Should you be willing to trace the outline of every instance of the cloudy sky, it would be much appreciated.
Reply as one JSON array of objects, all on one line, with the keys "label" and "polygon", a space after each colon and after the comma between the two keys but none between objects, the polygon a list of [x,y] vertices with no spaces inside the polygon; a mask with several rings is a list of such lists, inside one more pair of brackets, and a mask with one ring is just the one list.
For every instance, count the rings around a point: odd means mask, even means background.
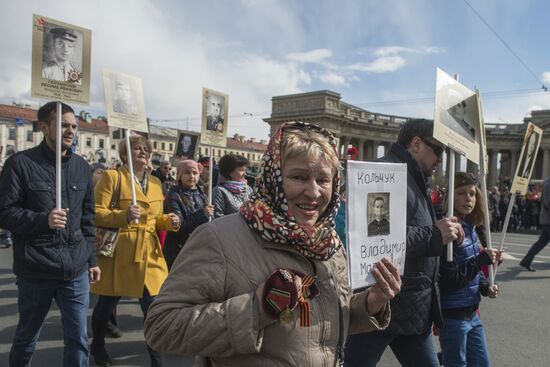
[{"label": "cloudy sky", "polygon": [[432,118],[436,66],[451,74],[459,73],[461,82],[472,89],[479,88],[483,96],[486,122],[519,123],[533,109],[550,108],[550,94],[541,90],[543,82],[550,86],[550,33],[547,28],[550,4],[543,0],[467,0],[520,58],[520,63],[465,3],[459,0],[436,0],[302,1],[284,0],[178,1],[174,0],[90,1],[19,1],[2,1],[0,8],[0,50],[0,103],[20,102],[38,104],[30,95],[32,13],[92,29],[92,81],[90,106],[75,106],[98,115],[105,114],[101,76],[102,67],[142,77],[144,86],[147,115],[167,126],[199,130],[202,86],[229,94],[229,132],[260,138],[267,137],[268,127],[261,119],[271,114],[271,96],[327,89],[340,93],[344,101],[374,112],[406,116]]}]

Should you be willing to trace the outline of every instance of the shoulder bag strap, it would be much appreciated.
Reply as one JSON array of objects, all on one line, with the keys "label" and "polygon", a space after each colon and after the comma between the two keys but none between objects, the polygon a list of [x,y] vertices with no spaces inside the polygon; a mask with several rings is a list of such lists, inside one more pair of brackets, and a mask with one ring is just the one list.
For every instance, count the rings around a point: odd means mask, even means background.
[{"label": "shoulder bag strap", "polygon": [[118,176],[117,184],[114,192],[111,199],[110,207],[109,207],[111,210],[118,207],[119,206],[121,187],[121,175],[119,170],[117,170]]}]

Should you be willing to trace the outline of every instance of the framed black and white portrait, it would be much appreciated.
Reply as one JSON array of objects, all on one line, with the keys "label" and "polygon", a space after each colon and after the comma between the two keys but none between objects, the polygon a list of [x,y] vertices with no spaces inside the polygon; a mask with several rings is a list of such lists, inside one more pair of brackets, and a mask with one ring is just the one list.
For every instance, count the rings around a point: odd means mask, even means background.
[{"label": "framed black and white portrait", "polygon": [[367,194],[367,220],[368,226],[367,235],[368,237],[377,236],[384,236],[390,234],[390,192],[377,192]]},{"label": "framed black and white portrait", "polygon": [[179,131],[178,138],[176,146],[176,150],[174,155],[186,159],[194,159],[199,146],[200,134],[198,133],[183,131]]}]

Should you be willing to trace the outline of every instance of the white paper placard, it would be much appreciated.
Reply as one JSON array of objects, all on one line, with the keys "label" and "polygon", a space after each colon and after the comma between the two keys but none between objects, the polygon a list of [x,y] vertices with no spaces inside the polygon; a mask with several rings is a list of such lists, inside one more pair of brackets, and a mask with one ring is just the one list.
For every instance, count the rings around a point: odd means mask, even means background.
[{"label": "white paper placard", "polygon": [[374,278],[371,273],[372,266],[384,257],[388,258],[397,266],[399,273],[403,274],[406,250],[406,220],[407,210],[406,206],[407,184],[407,165],[400,163],[391,163],[348,161],[346,178],[347,198],[346,213],[349,278],[351,288],[356,289],[374,284]]}]

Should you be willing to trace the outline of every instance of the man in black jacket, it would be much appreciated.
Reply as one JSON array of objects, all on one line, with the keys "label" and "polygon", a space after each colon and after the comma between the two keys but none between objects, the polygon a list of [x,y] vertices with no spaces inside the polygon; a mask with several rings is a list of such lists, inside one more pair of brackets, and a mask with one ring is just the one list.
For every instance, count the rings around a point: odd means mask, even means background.
[{"label": "man in black jacket", "polygon": [[49,102],[38,110],[39,127],[45,137],[39,146],[15,154],[6,161],[0,180],[0,227],[10,230],[13,235],[14,272],[17,277],[19,322],[15,334],[9,358],[9,366],[26,366],[30,363],[43,322],[50,308],[52,298],[56,301],[61,313],[65,344],[63,366],[88,366],[87,312],[89,304],[89,284],[99,280],[100,274],[95,255],[94,205],[93,190],[88,163],[81,157],[71,153],[71,148],[77,127],[74,111],[70,106],[62,104],[62,132],[61,209],[56,209],[56,173],[55,169],[56,125],[56,102]]},{"label": "man in black jacket", "polygon": [[427,178],[431,176],[436,166],[441,160],[443,147],[432,138],[433,121],[417,119],[406,121],[399,133],[397,143],[392,144],[388,154],[380,160],[386,162],[407,164],[407,199],[406,258],[401,291],[391,302],[391,320],[388,328],[384,331],[353,335],[348,338],[345,354],[345,366],[376,366],[388,344],[402,366],[439,366],[431,334],[431,324],[441,325],[441,315],[438,288],[439,258],[445,243],[455,240],[461,241],[464,235],[461,226],[456,217],[450,217],[437,221],[434,210],[427,192]]}]

